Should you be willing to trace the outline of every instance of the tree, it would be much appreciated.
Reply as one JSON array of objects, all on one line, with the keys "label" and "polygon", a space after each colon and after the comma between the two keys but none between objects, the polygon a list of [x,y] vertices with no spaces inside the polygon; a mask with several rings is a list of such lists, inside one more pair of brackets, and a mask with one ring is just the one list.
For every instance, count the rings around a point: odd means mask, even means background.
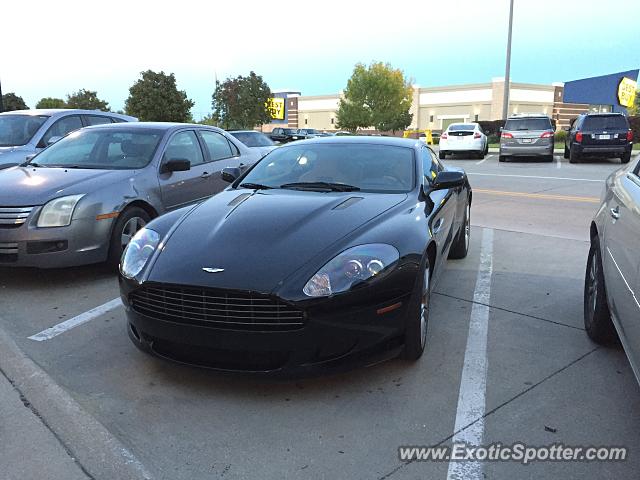
[{"label": "tree", "polygon": [[212,98],[212,104],[213,110],[212,119],[226,129],[251,129],[256,126],[271,122],[272,117],[268,107],[268,101],[272,95],[269,87],[260,76],[251,71],[248,77],[239,76],[235,78],[228,78],[222,83],[216,81],[216,88]]},{"label": "tree", "polygon": [[28,107],[24,101],[22,97],[19,96],[12,92],[8,92],[2,96],[4,111],[8,111],[23,110],[28,109]]},{"label": "tree", "polygon": [[50,97],[44,97],[36,104],[35,109],[59,109],[66,108],[66,103],[63,99]]},{"label": "tree", "polygon": [[109,106],[107,102],[98,98],[96,91],[81,89],[74,93],[67,96],[66,104],[68,108],[109,111]]},{"label": "tree", "polygon": [[412,118],[410,111],[412,103],[413,89],[409,80],[405,78],[401,70],[392,68],[389,63],[376,62],[367,67],[361,63],[357,64],[344,92],[344,97],[340,102],[337,114],[338,127],[353,131],[357,129],[372,126],[381,131],[390,131],[403,130],[410,125]]},{"label": "tree", "polygon": [[178,90],[174,73],[167,75],[162,71],[158,73],[151,70],[141,72],[141,77],[129,90],[130,94],[125,104],[125,113],[136,117],[141,121],[187,122],[192,120],[190,111],[194,104],[192,100],[188,99],[185,91]]}]

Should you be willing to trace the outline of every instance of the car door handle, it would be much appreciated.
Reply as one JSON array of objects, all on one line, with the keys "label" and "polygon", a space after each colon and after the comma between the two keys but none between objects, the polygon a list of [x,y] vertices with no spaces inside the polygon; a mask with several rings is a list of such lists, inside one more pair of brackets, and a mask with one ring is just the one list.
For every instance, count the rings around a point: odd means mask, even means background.
[{"label": "car door handle", "polygon": [[207,178],[211,176],[211,174],[207,172],[204,172],[201,174],[201,178]]},{"label": "car door handle", "polygon": [[619,219],[620,217],[620,213],[619,206],[614,207],[616,208],[611,208],[610,211],[610,215],[615,219]]}]

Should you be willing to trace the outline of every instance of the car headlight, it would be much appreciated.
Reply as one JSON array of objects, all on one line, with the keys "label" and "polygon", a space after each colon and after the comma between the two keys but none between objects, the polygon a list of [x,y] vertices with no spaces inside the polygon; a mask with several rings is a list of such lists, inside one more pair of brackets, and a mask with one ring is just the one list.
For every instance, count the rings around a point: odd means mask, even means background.
[{"label": "car headlight", "polygon": [[350,248],[339,254],[321,268],[304,286],[303,291],[307,296],[313,297],[328,296],[333,294],[347,291],[355,285],[377,275],[399,260],[399,251],[394,247],[387,244],[367,244]]},{"label": "car headlight", "polygon": [[68,226],[71,222],[73,213],[78,202],[84,195],[71,195],[51,200],[45,204],[40,212],[37,223],[37,227],[61,227]]},{"label": "car headlight", "polygon": [[149,228],[143,227],[136,233],[127,246],[124,251],[120,267],[120,271],[123,276],[130,279],[135,278],[142,271],[160,243],[160,235],[155,231]]}]

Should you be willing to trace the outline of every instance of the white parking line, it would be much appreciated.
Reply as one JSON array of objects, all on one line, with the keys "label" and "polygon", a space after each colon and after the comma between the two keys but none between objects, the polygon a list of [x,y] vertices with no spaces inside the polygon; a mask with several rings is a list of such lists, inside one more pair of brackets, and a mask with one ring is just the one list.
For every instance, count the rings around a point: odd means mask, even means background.
[{"label": "white parking line", "polygon": [[555,180],[572,181],[597,182],[603,183],[606,180],[600,179],[571,178],[562,177],[542,176],[516,175],[514,174],[501,174],[485,173],[467,172],[467,175],[489,176],[496,177],[509,177],[518,178],[541,179]]},{"label": "white parking line", "polygon": [[490,159],[494,157],[494,155],[488,155],[482,160],[478,162],[476,162],[476,165],[479,165]]},{"label": "white parking line", "polygon": [[[487,343],[490,299],[493,264],[493,229],[483,229],[479,268],[475,288],[462,374],[457,407],[453,443],[465,443],[476,446],[482,444],[484,433],[484,425],[487,367]],[[449,462],[447,480],[479,480],[483,478],[483,467],[481,462],[475,461]]]},{"label": "white parking line", "polygon": [[49,340],[71,329],[88,322],[122,305],[121,298],[117,298],[70,319],[53,326],[28,338],[35,341],[44,341]]},{"label": "white parking line", "polygon": [[561,168],[562,164],[561,158],[560,156],[556,156],[556,166],[559,170]]}]

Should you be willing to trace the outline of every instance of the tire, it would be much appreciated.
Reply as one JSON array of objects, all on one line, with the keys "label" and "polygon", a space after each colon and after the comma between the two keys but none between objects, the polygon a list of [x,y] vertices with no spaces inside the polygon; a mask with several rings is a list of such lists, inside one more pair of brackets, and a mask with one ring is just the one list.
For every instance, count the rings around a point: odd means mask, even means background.
[{"label": "tire", "polygon": [[443,151],[439,151],[439,159],[441,160],[445,160],[446,156],[446,153]]},{"label": "tire", "polygon": [[563,158],[565,159],[569,159],[569,150],[565,143],[564,148]]},{"label": "tire", "polygon": [[507,157],[503,155],[499,155],[499,162],[507,162]]},{"label": "tire", "polygon": [[576,151],[572,149],[569,152],[569,159],[570,163],[574,164],[580,162],[580,158]]},{"label": "tire", "polygon": [[485,153],[484,149],[481,151],[476,153],[476,158],[479,159],[484,159],[486,154]]},{"label": "tire", "polygon": [[627,164],[630,162],[631,158],[631,151],[624,153],[623,156],[621,158],[621,163],[623,164]]},{"label": "tire", "polygon": [[616,340],[617,336],[608,306],[599,243],[597,236],[591,243],[585,276],[584,297],[584,321],[585,329],[589,337],[595,342],[601,344],[608,344],[612,343]]},{"label": "tire", "polygon": [[554,156],[553,154],[551,155],[546,155],[543,157],[545,162],[553,162],[554,160]]},{"label": "tire", "polygon": [[470,209],[471,205],[467,200],[465,207],[465,212],[462,224],[458,232],[450,249],[448,257],[450,259],[461,259],[467,256],[470,240],[470,219],[471,213]]},{"label": "tire", "polygon": [[[117,269],[125,246],[134,234],[151,220],[150,216],[146,211],[139,207],[131,207],[124,210],[118,217],[111,234],[107,264],[109,268]],[[128,239],[125,244],[125,235]]]},{"label": "tire", "polygon": [[425,253],[425,258],[420,273],[420,277],[417,282],[415,296],[416,298],[409,310],[405,329],[404,348],[402,353],[402,357],[407,360],[416,361],[422,356],[426,345],[428,324],[430,308],[431,272],[429,257]]}]

